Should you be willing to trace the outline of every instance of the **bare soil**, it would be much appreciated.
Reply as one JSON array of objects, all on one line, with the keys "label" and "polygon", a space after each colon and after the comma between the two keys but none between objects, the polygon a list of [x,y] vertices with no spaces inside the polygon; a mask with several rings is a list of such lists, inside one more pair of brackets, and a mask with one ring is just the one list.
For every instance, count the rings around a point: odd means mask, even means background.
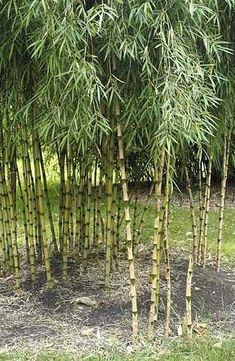
[{"label": "bare soil", "polygon": [[[61,263],[57,260],[52,260],[55,286],[51,291],[45,287],[45,274],[43,270],[39,272],[36,284],[32,286],[30,279],[25,274],[21,292],[17,294],[14,290],[14,278],[0,278],[0,350],[10,350],[14,349],[27,350],[40,350],[51,349],[82,352],[91,349],[106,347],[120,341],[127,346],[131,341],[131,321],[128,273],[126,261],[120,260],[120,272],[113,271],[110,290],[108,294],[104,290],[104,262],[101,260],[99,268],[95,261],[89,263],[89,271],[85,274],[80,266],[75,265],[73,261],[69,261],[69,279],[66,283],[61,280]],[[193,307],[194,330],[199,333],[200,323],[206,323],[207,331],[215,334],[224,333],[233,333],[235,329],[235,271],[227,269],[217,273],[211,265],[205,269],[198,267],[194,270],[192,291]],[[184,255],[174,254],[172,258],[172,309],[171,336],[175,337],[185,311],[185,294],[186,274],[188,265]],[[150,254],[142,249],[137,263],[139,318],[142,335],[146,334],[150,295],[149,272]],[[162,292],[159,319],[156,323],[156,335],[158,339],[164,334],[166,282],[163,269],[161,280],[161,288]],[[81,297],[87,297],[91,304],[82,304],[77,300]]]}]

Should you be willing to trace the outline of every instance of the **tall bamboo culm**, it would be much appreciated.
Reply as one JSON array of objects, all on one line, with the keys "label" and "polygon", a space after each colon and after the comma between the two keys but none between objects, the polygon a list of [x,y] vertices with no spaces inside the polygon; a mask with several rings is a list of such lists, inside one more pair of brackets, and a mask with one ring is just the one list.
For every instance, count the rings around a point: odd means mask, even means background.
[{"label": "tall bamboo culm", "polygon": [[228,172],[229,161],[230,151],[231,136],[231,132],[229,132],[229,134],[224,136],[224,141],[223,162],[222,174],[221,189],[220,199],[219,214],[219,224],[218,228],[217,245],[217,251],[216,268],[219,273],[220,270],[221,260],[222,238],[223,227],[224,219],[224,212],[225,202],[226,188]]},{"label": "tall bamboo culm", "polygon": [[117,121],[118,150],[119,154],[120,172],[121,176],[122,188],[124,207],[126,228],[126,237],[127,255],[129,266],[129,277],[131,285],[131,291],[132,313],[132,328],[133,338],[135,339],[138,333],[138,320],[137,297],[136,282],[134,262],[133,247],[132,238],[131,223],[129,203],[129,199],[127,183],[126,175],[125,162],[124,151],[121,126],[119,118],[120,118],[120,106],[118,100],[116,102],[116,109],[115,114]]},{"label": "tall bamboo culm", "polygon": [[193,259],[195,263],[197,261],[198,243],[198,239],[197,222],[196,218],[195,211],[193,196],[192,192],[190,179],[187,167],[185,167],[186,180],[187,184],[187,188],[189,197],[189,201],[191,214],[192,227],[193,243],[193,249],[192,254],[193,252]]},{"label": "tall bamboo culm", "polygon": [[154,225],[153,249],[152,252],[152,267],[151,276],[152,280],[151,289],[151,300],[149,317],[148,330],[148,334],[151,339],[153,336],[154,323],[157,319],[159,305],[160,291],[160,271],[161,249],[161,244],[160,246],[161,238],[161,233],[162,223],[160,217],[161,205],[162,187],[163,167],[164,169],[165,153],[163,149],[160,156],[159,166],[155,162],[154,175],[155,195],[156,207],[156,211]]},{"label": "tall bamboo culm", "polygon": [[206,200],[205,215],[204,228],[204,232],[202,246],[202,261],[203,267],[204,269],[206,265],[207,253],[207,249],[208,229],[209,213],[210,203],[211,187],[212,167],[212,156],[209,157],[209,162],[207,172],[208,172],[206,182]]},{"label": "tall bamboo culm", "polygon": [[190,255],[189,261],[187,274],[186,285],[186,316],[185,314],[186,320],[186,332],[189,338],[190,337],[191,339],[192,333],[192,294],[191,296],[192,290],[192,286],[193,266],[193,259]]}]

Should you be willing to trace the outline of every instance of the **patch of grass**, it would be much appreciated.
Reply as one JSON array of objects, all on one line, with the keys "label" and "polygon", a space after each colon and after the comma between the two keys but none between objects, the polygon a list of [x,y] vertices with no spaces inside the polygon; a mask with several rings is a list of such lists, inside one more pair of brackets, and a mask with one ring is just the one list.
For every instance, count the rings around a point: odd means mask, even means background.
[{"label": "patch of grass", "polygon": [[77,356],[73,353],[53,352],[53,351],[44,353],[34,354],[29,352],[25,353],[0,353],[0,361],[28,361],[32,360],[39,361],[190,361],[230,361],[235,360],[235,340],[233,339],[222,342],[219,342],[214,339],[195,339],[191,342],[184,340],[164,343],[156,350],[153,345],[148,345],[137,348],[137,351],[129,353],[114,348],[111,350],[105,350],[81,356]]},{"label": "patch of grass", "polygon": [[[182,249],[180,250],[188,251],[192,249],[192,227],[190,210],[179,206],[171,206],[171,218],[169,230],[169,236],[170,246],[177,250]],[[232,264],[235,264],[235,245],[234,241],[235,233],[234,225],[235,213],[235,208],[227,207],[225,211],[222,245],[222,252],[225,261],[227,261]],[[209,214],[208,229],[208,255],[215,256],[217,247],[217,235],[219,215],[219,210],[211,210]],[[145,214],[144,232],[141,238],[142,242],[146,243],[150,242],[153,236],[154,212],[154,206],[150,204]]]}]

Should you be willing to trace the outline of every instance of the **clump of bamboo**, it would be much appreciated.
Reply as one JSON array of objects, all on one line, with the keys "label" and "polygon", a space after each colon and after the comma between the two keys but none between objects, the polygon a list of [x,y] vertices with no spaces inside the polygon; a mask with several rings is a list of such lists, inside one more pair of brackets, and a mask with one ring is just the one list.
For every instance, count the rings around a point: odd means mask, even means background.
[{"label": "clump of bamboo", "polygon": [[[154,322],[157,318],[160,299],[160,269],[162,257],[166,265],[167,295],[166,335],[169,331],[171,304],[171,275],[168,237],[170,196],[169,183],[178,177],[169,173],[169,158],[175,170],[183,152],[187,151],[188,162],[196,169],[194,148],[204,149],[213,136],[225,136],[217,253],[217,269],[220,269],[223,220],[231,134],[220,128],[220,119],[215,116],[226,106],[231,114],[231,130],[233,129],[234,107],[224,94],[233,90],[233,59],[226,46],[214,39],[224,39],[234,43],[232,25],[235,1],[221,2],[219,9],[216,1],[201,1],[202,8],[187,1],[165,0],[163,7],[161,2],[136,0],[131,2],[115,1],[98,2],[92,1],[54,1],[51,12],[51,1],[45,0],[33,6],[30,1],[19,2],[11,0],[0,6],[1,19],[0,62],[1,79],[0,98],[0,256],[1,270],[5,275],[14,274],[18,290],[21,283],[21,254],[26,254],[27,266],[32,282],[36,282],[38,265],[44,264],[48,288],[53,287],[53,261],[60,261],[62,278],[69,283],[69,264],[71,256],[75,265],[87,272],[94,253],[98,266],[104,265],[105,289],[109,288],[112,268],[118,264],[123,247],[127,252],[131,290],[133,336],[137,336],[138,328],[137,296],[133,245],[145,241],[144,218],[154,188],[156,207],[152,251],[151,294],[148,333],[152,338]],[[196,160],[199,164],[199,188],[200,220],[198,231],[193,207],[192,176],[186,172],[191,211],[193,235],[193,262],[206,264],[211,174],[214,165],[196,154]],[[46,159],[48,154],[56,157],[60,187],[58,197],[58,217],[53,208],[48,187],[48,173]],[[132,195],[128,188],[129,182],[134,180],[138,189],[144,181],[151,181],[154,177],[142,214],[138,213],[138,196],[134,201],[133,224],[131,220]],[[17,207],[17,189],[20,193],[24,226],[23,246],[19,236],[19,222],[22,210]],[[223,83],[221,73],[232,77]],[[218,88],[221,98],[227,102],[218,102]],[[125,242],[122,238],[123,227],[126,232]]]},{"label": "clump of bamboo", "polygon": [[43,191],[42,184],[42,179],[40,165],[40,160],[38,140],[36,131],[34,129],[33,138],[33,157],[34,163],[35,181],[36,199],[36,203],[37,215],[40,226],[39,230],[40,234],[40,238],[42,242],[43,254],[44,261],[45,265],[47,280],[47,284],[48,288],[53,288],[53,281],[52,277],[50,260],[47,239],[45,219],[45,212]]}]

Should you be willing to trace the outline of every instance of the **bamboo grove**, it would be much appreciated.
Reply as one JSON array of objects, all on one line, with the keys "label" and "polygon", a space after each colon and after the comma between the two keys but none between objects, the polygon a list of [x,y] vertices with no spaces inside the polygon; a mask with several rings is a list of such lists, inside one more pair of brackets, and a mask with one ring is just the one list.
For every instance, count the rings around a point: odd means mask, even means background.
[{"label": "bamboo grove", "polygon": [[[144,239],[152,248],[151,279],[151,297],[148,328],[149,337],[153,336],[160,303],[160,268],[165,263],[167,288],[165,333],[168,334],[171,314],[170,212],[174,184],[186,184],[191,211],[193,242],[187,278],[186,309],[187,333],[191,334],[191,282],[193,267],[207,264],[208,219],[212,178],[216,176],[221,182],[217,243],[216,268],[220,270],[221,262],[226,184],[234,169],[234,45],[234,0],[200,0],[195,3],[190,0],[175,1],[115,0],[86,1],[70,0],[2,0],[0,4],[1,24],[0,153],[0,267],[3,275],[14,274],[17,291],[21,286],[24,256],[32,283],[36,283],[38,266],[43,263],[48,289],[54,286],[51,264],[52,256],[62,260],[62,278],[68,281],[68,262],[71,257],[87,271],[90,261],[99,263],[100,258],[105,258],[104,276],[105,288],[108,292],[113,269],[118,268],[120,255],[124,252],[129,266],[130,294],[132,305],[132,329],[134,338],[138,332],[138,293],[135,269],[135,249]],[[60,182],[58,201],[58,218],[53,215],[47,177],[47,157],[56,159]],[[153,194],[156,204],[152,239],[146,240],[144,229],[144,215]],[[138,190],[144,181],[151,185],[143,212],[138,212]],[[24,230],[23,244],[19,240],[18,220],[23,219]],[[197,210],[192,187],[198,184],[199,206]],[[130,184],[135,184],[135,196],[131,199]],[[23,207],[17,207],[17,194]],[[134,204],[134,212],[130,212],[130,204]]]}]

